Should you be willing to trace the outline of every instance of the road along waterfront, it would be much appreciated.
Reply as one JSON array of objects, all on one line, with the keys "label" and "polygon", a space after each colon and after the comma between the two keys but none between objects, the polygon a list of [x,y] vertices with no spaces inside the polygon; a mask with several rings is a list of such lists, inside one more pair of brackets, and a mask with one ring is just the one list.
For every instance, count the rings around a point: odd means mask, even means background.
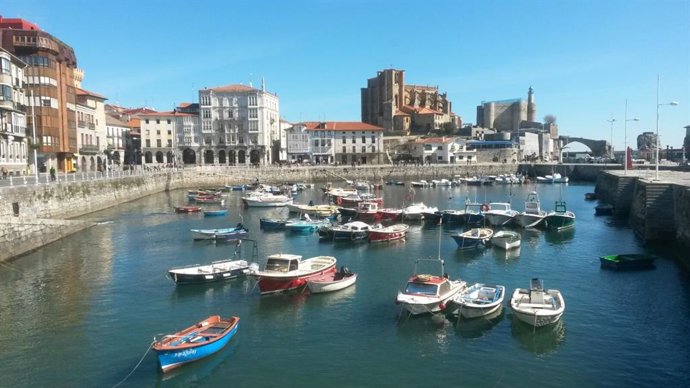
[{"label": "road along waterfront", "polygon": [[[136,365],[155,334],[172,332],[214,313],[241,316],[242,324],[235,339],[222,352],[165,376],[157,372],[155,356],[150,353],[123,386],[211,386],[216,385],[251,386],[409,386],[423,381],[428,386],[686,386],[690,375],[690,284],[686,270],[679,265],[671,250],[643,246],[624,222],[594,216],[595,203],[584,201],[584,193],[593,191],[593,185],[531,185],[511,186],[416,189],[415,200],[443,208],[461,208],[466,197],[485,202],[510,200],[519,210],[529,190],[538,190],[544,209],[552,209],[554,201],[562,197],[577,215],[575,230],[558,233],[539,230],[521,230],[522,246],[518,255],[487,248],[468,252],[458,251],[446,227],[413,225],[407,241],[389,244],[337,244],[320,242],[317,236],[261,232],[258,218],[276,215],[276,209],[244,209],[238,193],[228,193],[228,218],[173,214],[172,207],[186,202],[183,189],[155,194],[87,216],[100,223],[0,266],[0,361],[5,385],[110,386],[121,380]],[[473,321],[437,320],[430,317],[400,320],[394,299],[413,269],[415,259],[439,256],[439,231],[441,235],[440,254],[451,277],[468,281],[504,284],[510,293],[517,287],[528,287],[530,277],[542,277],[546,287],[562,290],[567,308],[561,324],[537,332],[513,320],[508,307],[495,319]],[[249,278],[212,285],[176,287],[164,274],[169,267],[206,262],[232,256],[236,246],[192,241],[189,228],[231,226],[242,220],[250,230],[249,238],[257,240],[260,263],[269,254],[281,252],[311,255],[332,255],[360,276],[355,286],[334,294],[312,295],[303,292],[262,298]],[[602,254],[651,252],[661,256],[653,270],[637,272],[614,272],[600,269],[598,258]],[[387,207],[401,206],[408,192],[406,187],[386,186],[382,193]],[[323,201],[319,189],[301,193],[298,202]]]}]

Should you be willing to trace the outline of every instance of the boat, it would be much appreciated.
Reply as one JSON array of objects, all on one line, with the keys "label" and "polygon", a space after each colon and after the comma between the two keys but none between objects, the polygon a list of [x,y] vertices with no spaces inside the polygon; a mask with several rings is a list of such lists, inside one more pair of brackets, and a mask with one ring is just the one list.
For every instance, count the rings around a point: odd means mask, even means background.
[{"label": "boat", "polygon": [[541,209],[539,196],[536,191],[532,191],[527,196],[524,207],[524,211],[519,213],[515,218],[518,224],[524,228],[533,228],[539,226],[544,222],[547,215],[547,212]]},{"label": "boat", "polygon": [[401,219],[402,215],[402,209],[396,208],[384,208],[378,210],[377,216],[380,221],[393,221]]},{"label": "boat", "polygon": [[331,256],[317,256],[302,260],[302,256],[293,254],[285,254],[281,253],[268,256],[264,270],[253,271],[250,275],[256,277],[261,295],[274,293],[285,292],[305,287],[309,279],[320,277],[329,273],[336,272],[336,258]]},{"label": "boat", "polygon": [[566,203],[565,201],[556,201],[554,211],[548,213],[545,219],[546,224],[549,229],[559,230],[558,231],[567,229],[571,228],[575,226],[575,221],[576,217],[574,213],[567,210]]},{"label": "boat", "polygon": [[463,215],[465,224],[473,226],[478,226],[484,222],[484,216],[483,212],[489,210],[488,204],[482,204],[474,202],[470,202],[468,198],[465,203],[465,209]]},{"label": "boat", "polygon": [[276,230],[281,230],[285,229],[286,224],[289,220],[286,218],[262,218],[258,221],[260,221],[260,229],[267,231]]},{"label": "boat", "polygon": [[395,224],[387,227],[377,228],[372,228],[368,233],[368,238],[370,242],[380,242],[396,240],[405,238],[409,229],[409,225],[405,224]]},{"label": "boat", "polygon": [[242,197],[241,198],[247,207],[283,207],[287,204],[292,202],[293,198],[290,196],[279,194],[281,195],[276,195],[271,193],[265,192],[252,192],[247,195]]},{"label": "boat", "polygon": [[176,213],[185,213],[183,214],[192,213],[197,213],[201,212],[204,208],[197,206],[177,206],[174,208]]},{"label": "boat", "polygon": [[236,333],[239,326],[240,317],[222,318],[218,315],[213,315],[187,328],[173,334],[164,336],[155,342],[152,348],[157,353],[159,368],[165,373],[184,364],[201,359],[217,352],[223,348]]},{"label": "boat", "polygon": [[224,205],[225,201],[225,199],[219,196],[198,196],[193,200],[197,203],[211,204]]},{"label": "boat", "polygon": [[303,220],[291,220],[286,222],[285,227],[286,230],[295,233],[311,233],[323,226],[327,226],[332,225],[328,219],[317,220],[313,220],[306,214],[304,215],[305,219]]},{"label": "boat", "polygon": [[356,213],[356,218],[359,220],[365,220],[369,221],[373,220],[377,217],[378,209],[379,211],[378,203],[374,202],[368,202],[359,202]]},{"label": "boat", "polygon": [[227,215],[228,211],[228,209],[216,209],[212,210],[204,210],[203,212],[204,216],[208,217],[217,216],[223,216]]},{"label": "boat", "polygon": [[347,267],[343,266],[338,272],[331,272],[320,277],[314,277],[307,281],[307,287],[312,294],[331,292],[341,290],[354,284],[357,278],[357,274],[350,271]]},{"label": "boat", "polygon": [[422,213],[422,217],[424,222],[429,225],[433,224],[437,224],[441,223],[443,215],[444,214],[440,211],[436,210],[430,210]]},{"label": "boat", "polygon": [[457,210],[449,209],[441,211],[442,215],[442,223],[447,225],[452,224],[460,224],[464,223],[465,219],[465,210]]},{"label": "boat", "polygon": [[225,185],[225,189],[231,191],[245,191],[246,189],[246,185],[242,184],[238,185]]},{"label": "boat", "polygon": [[422,220],[425,212],[433,212],[438,211],[438,207],[431,207],[427,206],[423,203],[413,203],[402,210],[401,216],[404,221],[418,221]]},{"label": "boat", "polygon": [[483,212],[485,218],[490,225],[495,226],[504,226],[510,223],[515,217],[519,213],[516,211],[511,209],[511,203],[493,202],[488,205],[488,210]]},{"label": "boat", "polygon": [[372,226],[366,223],[359,221],[354,221],[343,224],[331,226],[330,228],[319,228],[319,236],[322,238],[331,239],[334,241],[363,241],[367,239],[369,231],[372,229]]},{"label": "boat", "polygon": [[338,214],[338,207],[333,205],[319,205],[307,204],[309,205],[301,204],[287,203],[286,206],[290,213],[298,213],[312,216],[317,217],[329,217]]},{"label": "boat", "polygon": [[428,182],[425,180],[422,180],[418,181],[413,181],[409,184],[413,187],[420,188],[426,188],[430,186],[429,182]]},{"label": "boat", "polygon": [[362,193],[357,192],[356,194],[352,194],[341,196],[335,198],[336,202],[339,206],[351,208],[357,208],[360,202],[375,202],[379,207],[383,205],[383,198],[375,195],[374,194]]},{"label": "boat", "polygon": [[596,200],[598,198],[597,194],[592,192],[587,192],[589,193],[585,193],[584,198],[585,196],[585,200]]},{"label": "boat", "polygon": [[248,230],[240,223],[235,227],[230,228],[208,229],[191,229],[193,240],[236,240],[241,238],[247,234]]},{"label": "boat", "polygon": [[451,235],[451,236],[455,241],[458,246],[458,249],[465,249],[476,248],[484,245],[490,241],[493,235],[493,230],[486,228],[474,228],[464,232]]},{"label": "boat", "polygon": [[492,245],[502,249],[507,250],[515,249],[520,247],[521,239],[521,235],[513,231],[503,230],[494,234],[491,240]]},{"label": "boat", "polygon": [[215,261],[209,264],[201,265],[197,264],[183,267],[176,267],[169,270],[168,275],[176,284],[181,285],[200,283],[207,283],[238,278],[248,274],[252,265],[257,266],[257,263],[250,263],[245,260],[223,260]]},{"label": "boat", "polygon": [[600,216],[605,216],[612,215],[614,210],[614,209],[613,205],[606,203],[601,203],[596,206],[595,207],[595,215]]},{"label": "boat", "polygon": [[648,269],[654,267],[655,256],[644,254],[621,254],[619,255],[611,255],[601,256],[600,259],[601,267],[618,270],[639,269]]},{"label": "boat", "polygon": [[[402,305],[403,309],[412,315],[417,315],[431,313],[437,313],[445,311],[448,306],[448,301],[467,287],[466,282],[461,280],[450,280],[447,274],[444,270],[444,262],[440,259],[419,259],[415,264],[415,269],[413,275],[409,277],[404,290],[399,292],[396,299],[396,303]],[[417,265],[423,261],[437,261],[441,266],[441,274],[437,275],[425,274],[417,274]]]},{"label": "boat", "polygon": [[530,289],[517,288],[514,292],[511,298],[510,305],[514,315],[517,319],[535,327],[540,327],[555,323],[560,320],[565,308],[563,296],[559,290],[544,290],[543,283],[539,278],[532,278],[530,284]]},{"label": "boat", "polygon": [[454,314],[470,319],[473,318],[484,317],[493,313],[501,308],[505,294],[505,287],[501,285],[489,285],[481,283],[476,283],[459,293],[452,299],[450,308]]}]

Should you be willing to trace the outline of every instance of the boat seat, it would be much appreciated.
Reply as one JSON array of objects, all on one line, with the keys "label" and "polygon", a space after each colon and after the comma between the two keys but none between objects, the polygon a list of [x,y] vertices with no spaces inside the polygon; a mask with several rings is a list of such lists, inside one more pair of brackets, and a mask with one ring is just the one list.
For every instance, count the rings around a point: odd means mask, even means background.
[{"label": "boat seat", "polygon": [[542,291],[531,290],[530,293],[530,303],[533,304],[544,304],[544,292]]}]

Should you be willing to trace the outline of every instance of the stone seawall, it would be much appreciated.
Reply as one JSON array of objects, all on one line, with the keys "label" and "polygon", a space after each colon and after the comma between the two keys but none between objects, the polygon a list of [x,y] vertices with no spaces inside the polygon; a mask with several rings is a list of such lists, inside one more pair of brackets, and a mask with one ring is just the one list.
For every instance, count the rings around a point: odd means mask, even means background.
[{"label": "stone seawall", "polygon": [[39,219],[32,217],[0,217],[0,263],[12,258],[26,253],[94,225],[92,222],[84,221],[66,220]]}]

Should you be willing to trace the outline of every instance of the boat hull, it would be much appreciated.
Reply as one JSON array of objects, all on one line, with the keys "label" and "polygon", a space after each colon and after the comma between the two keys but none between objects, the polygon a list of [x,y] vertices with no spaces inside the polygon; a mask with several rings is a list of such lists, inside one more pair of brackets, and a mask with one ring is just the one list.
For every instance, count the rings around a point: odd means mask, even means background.
[{"label": "boat hull", "polygon": [[499,310],[502,306],[505,293],[505,287],[500,285],[496,286],[488,285],[477,283],[456,296],[451,303],[451,308],[455,310],[453,313],[464,318],[470,319],[482,317],[489,315]]},{"label": "boat hull", "polygon": [[210,283],[214,282],[234,279],[240,277],[245,276],[250,272],[249,263],[244,260],[236,260],[232,261],[220,261],[207,265],[192,267],[174,268],[168,271],[168,275],[176,284],[181,285],[205,283]]},{"label": "boat hull", "polygon": [[642,254],[627,254],[625,255],[609,255],[600,257],[601,267],[610,269],[619,270],[649,269],[654,267],[654,262],[656,257]]},{"label": "boat hull", "polygon": [[546,214],[533,214],[519,213],[515,218],[517,222],[521,227],[526,228],[534,228],[542,225],[545,221]]},{"label": "boat hull", "polygon": [[558,322],[564,313],[565,307],[565,303],[559,290],[544,290],[545,294],[549,296],[553,301],[549,303],[542,303],[532,304],[530,297],[530,291],[523,289],[516,289],[511,299],[510,304],[513,314],[518,320],[535,327],[543,327]]},{"label": "boat hull", "polygon": [[484,216],[489,224],[493,226],[504,226],[510,223],[514,218],[514,216],[507,215],[501,214],[485,214],[485,216]]},{"label": "boat hull", "polygon": [[547,215],[545,223],[546,221],[547,228],[554,230],[563,230],[571,228],[575,226],[575,218],[565,215],[561,215],[555,214],[557,215]]},{"label": "boat hull", "polygon": [[387,228],[383,230],[373,230],[369,231],[368,236],[370,242],[381,242],[397,240],[405,238],[408,231],[409,227],[397,229]]},{"label": "boat hull", "polygon": [[353,285],[356,281],[357,277],[357,274],[353,274],[344,277],[338,280],[323,281],[320,279],[316,279],[307,281],[307,286],[310,292],[315,294],[318,293],[324,293],[338,291]]},{"label": "boat hull", "polygon": [[258,282],[259,290],[262,295],[285,292],[300,289],[306,286],[308,281],[313,278],[317,278],[326,274],[336,272],[335,262],[331,266],[314,273],[290,277],[279,277],[263,276],[259,277]]}]

